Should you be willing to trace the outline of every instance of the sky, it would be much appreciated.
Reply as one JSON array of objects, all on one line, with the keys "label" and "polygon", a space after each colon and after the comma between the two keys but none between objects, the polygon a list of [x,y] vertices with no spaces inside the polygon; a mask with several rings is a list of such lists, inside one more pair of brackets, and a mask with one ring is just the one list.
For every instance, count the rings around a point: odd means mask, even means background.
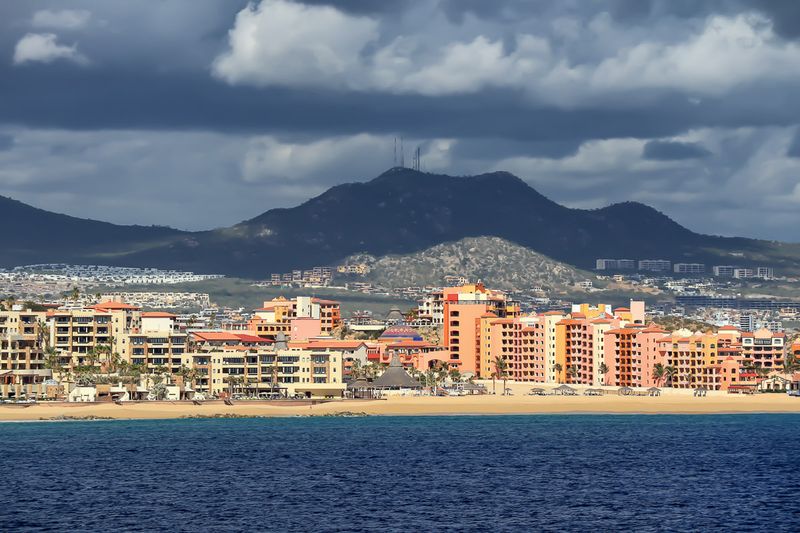
[{"label": "sky", "polygon": [[423,171],[467,176],[497,170],[510,171],[555,201],[571,207],[594,208],[629,200],[650,204],[693,231],[800,242],[800,10],[797,0],[392,0],[260,0],[164,0],[149,2],[109,0],[10,1],[0,3],[0,193],[45,209],[118,223],[159,224],[194,230],[231,225],[272,208],[294,206],[338,183],[369,180],[394,165],[394,139],[402,136],[408,164],[414,147],[420,146]]}]

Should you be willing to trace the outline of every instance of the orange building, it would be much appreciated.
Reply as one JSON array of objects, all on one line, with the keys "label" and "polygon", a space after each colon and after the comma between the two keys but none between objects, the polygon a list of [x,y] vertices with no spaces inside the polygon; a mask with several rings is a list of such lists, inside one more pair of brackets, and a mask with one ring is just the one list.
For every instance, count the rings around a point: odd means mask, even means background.
[{"label": "orange building", "polygon": [[476,284],[447,288],[443,291],[444,300],[443,307],[443,335],[445,346],[449,350],[451,363],[458,366],[462,373],[467,373],[480,377],[490,377],[485,375],[486,369],[481,367],[481,318],[490,313],[497,318],[511,318],[519,315],[519,304],[508,299],[505,293],[486,289],[481,283]]},{"label": "orange building", "polygon": [[330,335],[342,322],[339,302],[330,300],[301,296],[291,300],[281,297],[265,302],[262,308],[256,309],[253,316],[248,323],[248,330],[254,332],[260,336],[274,338],[280,331],[288,336],[292,335],[293,329],[292,322],[296,319],[306,319],[294,325],[298,328],[297,334],[301,337],[309,332],[317,329],[315,325],[309,323],[313,320],[319,320],[319,332],[324,335]]},{"label": "orange building", "polygon": [[745,364],[750,364],[770,370],[782,368],[784,360],[785,339],[786,335],[782,332],[772,332],[767,329],[763,328],[753,332],[745,332],[741,334],[742,359]]}]

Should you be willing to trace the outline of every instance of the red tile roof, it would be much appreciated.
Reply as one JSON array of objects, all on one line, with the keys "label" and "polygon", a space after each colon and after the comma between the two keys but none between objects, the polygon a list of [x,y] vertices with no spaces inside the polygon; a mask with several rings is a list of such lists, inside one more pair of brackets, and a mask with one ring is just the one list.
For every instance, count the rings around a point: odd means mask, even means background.
[{"label": "red tile roof", "polygon": [[106,310],[137,310],[141,309],[140,307],[131,305],[126,303],[119,302],[107,301],[88,306],[89,309]]}]

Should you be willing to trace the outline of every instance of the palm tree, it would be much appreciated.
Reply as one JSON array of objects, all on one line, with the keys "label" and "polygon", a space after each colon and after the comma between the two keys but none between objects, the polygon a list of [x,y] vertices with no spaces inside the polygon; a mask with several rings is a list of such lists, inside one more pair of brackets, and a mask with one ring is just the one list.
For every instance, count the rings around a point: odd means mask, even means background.
[{"label": "palm tree", "polygon": [[788,352],[784,359],[783,364],[783,369],[784,373],[791,373],[797,371],[800,367],[800,363],[799,365],[795,355]]},{"label": "palm tree", "polygon": [[229,391],[229,395],[233,396],[232,395],[234,390],[235,385],[239,384],[241,382],[240,381],[239,377],[235,374],[230,374],[225,378],[228,383]]},{"label": "palm tree", "polygon": [[452,382],[457,383],[455,382],[459,382],[462,380],[462,376],[459,370],[459,369],[454,367],[449,370],[449,377]]},{"label": "palm tree", "polygon": [[664,374],[668,382],[670,387],[672,387],[674,378],[678,375],[678,369],[673,366],[669,365],[664,367]]},{"label": "palm tree", "polygon": [[362,370],[361,361],[358,359],[354,359],[351,364],[351,368],[350,372],[353,379],[356,380],[361,376]]},{"label": "palm tree", "polygon": [[182,382],[185,389],[189,380],[189,377],[193,370],[182,363],[178,371],[178,375],[182,378]]},{"label": "palm tree", "polygon": [[437,381],[444,383],[449,374],[450,368],[449,363],[443,361],[439,361],[437,365]]},{"label": "palm tree", "polygon": [[99,359],[99,352],[97,347],[93,347],[85,354],[85,360],[89,367],[93,367],[96,365]]},{"label": "palm tree", "polygon": [[601,363],[598,367],[599,372],[603,375],[603,384],[606,384],[606,376],[609,371],[609,367],[604,363]]},{"label": "palm tree", "polygon": [[559,382],[559,378],[560,374],[563,369],[563,367],[560,363],[556,363],[554,366],[554,370],[556,371],[556,379],[557,383]]},{"label": "palm tree", "polygon": [[436,375],[435,371],[430,367],[425,373],[425,381],[427,386],[431,387],[431,391],[435,394],[436,384]]},{"label": "palm tree", "polygon": [[60,357],[58,351],[54,348],[50,346],[47,346],[44,351],[45,359],[45,367],[50,370],[53,376],[61,371],[61,366]]},{"label": "palm tree", "polygon": [[493,395],[495,392],[495,376],[499,379],[503,379],[503,395],[505,395],[506,391],[507,374],[508,364],[506,359],[501,356],[497,356],[494,362],[495,371],[493,374]]},{"label": "palm tree", "polygon": [[763,378],[769,375],[770,371],[770,369],[763,367],[761,363],[755,363],[754,366],[755,371],[758,377]]},{"label": "palm tree", "polygon": [[653,368],[652,378],[657,382],[655,383],[661,383],[664,379],[666,375],[666,367],[661,363],[656,363]]},{"label": "palm tree", "polygon": [[567,373],[573,381],[573,383],[575,383],[578,376],[578,367],[574,365],[570,365],[567,370]]}]

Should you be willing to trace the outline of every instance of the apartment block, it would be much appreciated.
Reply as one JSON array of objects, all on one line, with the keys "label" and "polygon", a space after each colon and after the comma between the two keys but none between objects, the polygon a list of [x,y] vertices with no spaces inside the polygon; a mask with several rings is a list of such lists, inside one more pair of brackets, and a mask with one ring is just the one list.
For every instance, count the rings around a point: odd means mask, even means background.
[{"label": "apartment block", "polygon": [[714,276],[721,277],[733,277],[735,268],[737,267],[728,265],[718,265],[713,267],[713,272]]},{"label": "apartment block", "polygon": [[706,265],[699,263],[675,263],[673,266],[674,273],[679,274],[689,275],[704,274],[706,270]]},{"label": "apartment block", "polygon": [[280,297],[264,303],[263,307],[255,310],[254,317],[249,321],[248,329],[261,336],[275,338],[278,333],[283,333],[287,335],[292,335],[292,319],[311,319],[318,320],[321,334],[328,335],[342,323],[339,302],[335,301],[309,297],[298,297],[290,300]]},{"label": "apartment block", "polygon": [[741,335],[741,353],[743,362],[752,364],[769,370],[782,368],[784,359],[784,353],[786,338],[786,334],[782,332],[773,332],[765,328],[762,328],[754,332],[743,332]]},{"label": "apartment block", "polygon": [[445,345],[450,353],[451,363],[457,366],[461,372],[481,377],[480,319],[490,314],[495,318],[512,318],[519,315],[519,305],[508,298],[505,293],[486,289],[481,283],[443,289],[443,337]]},{"label": "apartment block", "polygon": [[632,270],[636,268],[636,262],[631,259],[596,259],[596,270]]},{"label": "apartment block", "polygon": [[43,337],[46,333],[42,327],[46,313],[27,311],[0,311],[0,396],[18,398],[40,396],[45,393],[45,380],[51,377],[52,371],[48,368],[43,349]]},{"label": "apartment block", "polygon": [[774,272],[773,268],[767,267],[757,267],[755,270],[755,277],[765,279],[774,279]]},{"label": "apartment block", "polygon": [[638,261],[638,269],[642,271],[661,272],[668,272],[671,268],[671,262],[667,260],[659,259],[644,259]]},{"label": "apartment block", "polygon": [[186,354],[183,361],[200,372],[201,376],[195,383],[196,391],[214,394],[240,392],[251,394],[279,392],[290,397],[300,395],[311,398],[332,397],[341,397],[346,387],[344,376],[344,359],[341,352],[280,349],[276,351],[249,350],[245,351],[215,351],[202,354]]}]

